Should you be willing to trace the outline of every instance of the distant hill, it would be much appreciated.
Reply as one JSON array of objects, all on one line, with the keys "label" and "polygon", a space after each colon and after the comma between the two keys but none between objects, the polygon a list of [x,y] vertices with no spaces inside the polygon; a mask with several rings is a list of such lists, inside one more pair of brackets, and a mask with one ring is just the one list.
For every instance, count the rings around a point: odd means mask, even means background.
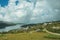
[{"label": "distant hill", "polygon": [[12,23],[1,21],[0,22],[0,29],[3,28],[8,27],[6,26],[10,26],[17,25]]}]

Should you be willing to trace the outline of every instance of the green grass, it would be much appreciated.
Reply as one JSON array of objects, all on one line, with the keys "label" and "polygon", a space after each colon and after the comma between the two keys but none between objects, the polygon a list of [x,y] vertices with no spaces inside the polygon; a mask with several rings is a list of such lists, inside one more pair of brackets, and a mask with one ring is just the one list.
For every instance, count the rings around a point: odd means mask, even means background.
[{"label": "green grass", "polygon": [[[49,34],[45,32],[34,32],[34,30],[38,29],[42,29],[42,30],[46,27],[42,27],[45,25],[41,24],[37,24],[39,25],[34,25],[33,28],[29,28],[29,32],[24,31],[20,30],[16,30],[10,31],[7,33],[1,33],[0,36],[0,40],[60,40],[60,36]],[[57,26],[58,27],[59,26],[60,28],[60,23],[55,23],[47,25],[48,28],[53,26]],[[17,32],[16,33],[16,31],[17,31]],[[32,32],[32,33],[31,34],[31,32]]]},{"label": "green grass", "polygon": [[[42,32],[34,32],[32,33],[23,33],[11,34],[2,34],[5,36],[0,36],[0,40],[59,40],[59,38],[55,39],[57,38],[53,38],[57,36],[48,35],[46,34],[48,33]],[[52,36],[52,38],[50,37]],[[47,36],[47,37],[46,38],[46,36]]]},{"label": "green grass", "polygon": [[56,35],[48,34],[44,37],[46,38],[51,39],[60,39],[60,36]]}]

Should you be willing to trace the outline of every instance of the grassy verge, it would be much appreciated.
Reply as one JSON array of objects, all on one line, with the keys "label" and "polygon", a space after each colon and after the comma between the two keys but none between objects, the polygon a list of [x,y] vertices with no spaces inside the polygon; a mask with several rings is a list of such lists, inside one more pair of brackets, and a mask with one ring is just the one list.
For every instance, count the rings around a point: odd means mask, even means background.
[{"label": "grassy verge", "polygon": [[11,34],[4,34],[0,36],[0,40],[55,40],[59,40],[60,38],[58,36],[57,39],[56,39],[56,35],[52,35],[50,34],[48,35],[47,33],[43,32],[34,32],[32,33],[23,33]]}]

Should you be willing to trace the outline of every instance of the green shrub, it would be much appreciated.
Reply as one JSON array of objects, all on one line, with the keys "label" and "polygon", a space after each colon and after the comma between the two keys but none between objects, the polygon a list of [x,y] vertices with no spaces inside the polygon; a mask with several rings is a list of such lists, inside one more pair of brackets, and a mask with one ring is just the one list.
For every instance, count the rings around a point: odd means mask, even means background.
[{"label": "green shrub", "polygon": [[60,36],[56,35],[48,34],[44,37],[46,38],[53,39],[60,39]]}]

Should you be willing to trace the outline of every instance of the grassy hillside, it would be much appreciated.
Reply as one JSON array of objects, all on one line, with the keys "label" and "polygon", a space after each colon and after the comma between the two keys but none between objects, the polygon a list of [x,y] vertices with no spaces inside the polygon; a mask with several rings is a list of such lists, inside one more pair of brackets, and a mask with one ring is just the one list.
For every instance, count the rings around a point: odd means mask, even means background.
[{"label": "grassy hillside", "polygon": [[[45,28],[49,31],[59,33],[60,34],[60,22],[49,22],[51,23],[47,22],[49,23],[44,23],[34,24],[24,25],[22,26],[26,26],[21,28],[22,29],[9,30],[11,31],[7,32],[0,33],[0,40],[60,40],[60,36],[56,35],[54,35],[47,33],[44,31],[42,30]],[[58,26],[59,28],[57,28]],[[54,27],[56,28],[53,28]],[[59,31],[58,32],[58,30],[59,30]]]},{"label": "grassy hillside", "polygon": [[[47,33],[41,32],[34,32],[32,33],[23,33],[11,34],[5,34],[1,35],[0,33],[0,40],[60,40],[60,38],[57,37],[57,39],[55,35],[54,37],[50,35],[50,37]],[[52,37],[53,37],[53,38],[52,39]]]}]

